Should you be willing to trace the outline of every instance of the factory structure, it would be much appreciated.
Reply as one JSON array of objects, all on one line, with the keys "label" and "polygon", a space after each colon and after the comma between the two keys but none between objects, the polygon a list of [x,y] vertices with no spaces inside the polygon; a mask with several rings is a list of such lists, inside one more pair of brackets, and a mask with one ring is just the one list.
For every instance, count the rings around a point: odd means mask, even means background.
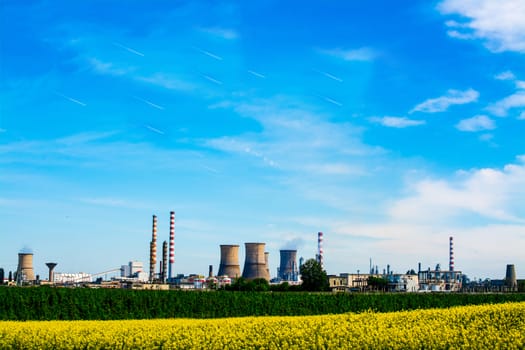
[{"label": "factory structure", "polygon": [[[276,277],[271,278],[269,262],[269,253],[266,249],[266,242],[247,242],[243,245],[245,257],[242,272],[239,256],[240,244],[223,244],[219,245],[220,259],[217,274],[213,273],[213,265],[209,265],[208,275],[193,274],[187,275],[172,273],[175,260],[175,211],[170,211],[169,240],[164,240],[161,245],[161,258],[157,260],[158,242],[157,215],[152,215],[151,238],[149,245],[149,269],[140,261],[133,260],[126,264],[98,273],[71,273],[55,272],[56,262],[47,262],[48,277],[43,279],[35,273],[33,265],[33,252],[26,249],[18,253],[18,265],[14,274],[10,270],[8,278],[4,269],[0,268],[0,284],[22,285],[91,286],[113,288],[152,289],[192,289],[221,288],[240,278],[248,280],[263,279],[272,284],[284,283],[301,284],[300,268],[304,260],[301,256],[297,264],[297,249],[279,249],[280,256]],[[378,265],[374,266],[371,259],[369,272],[343,273],[337,275],[328,275],[329,288],[335,292],[355,292],[376,290],[394,292],[502,292],[517,291],[520,282],[516,279],[516,270],[514,264],[507,264],[505,278],[500,280],[469,281],[463,273],[454,267],[454,241],[452,235],[449,239],[449,260],[448,269],[443,269],[439,263],[433,268],[422,269],[420,262],[416,271],[412,269],[404,273],[393,272],[388,264],[380,273]],[[317,232],[317,250],[315,258],[324,271],[323,232]]]}]

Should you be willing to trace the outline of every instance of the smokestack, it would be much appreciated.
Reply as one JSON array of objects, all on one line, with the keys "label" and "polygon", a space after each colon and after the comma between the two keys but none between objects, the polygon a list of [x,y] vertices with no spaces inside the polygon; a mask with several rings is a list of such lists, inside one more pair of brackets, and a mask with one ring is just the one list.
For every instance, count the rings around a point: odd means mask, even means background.
[{"label": "smokestack", "polygon": [[506,270],[505,285],[508,287],[512,290],[516,290],[517,288],[517,283],[515,267],[513,264],[509,264],[506,266]]},{"label": "smokestack", "polygon": [[161,279],[164,284],[166,282],[167,272],[167,267],[168,263],[167,259],[168,251],[168,244],[165,240],[163,243],[163,244],[162,267],[161,276]]},{"label": "smokestack", "polygon": [[220,245],[221,256],[219,269],[218,276],[227,276],[233,278],[237,278],[241,276],[239,261],[238,255],[239,245]]},{"label": "smokestack", "polygon": [[211,278],[213,277],[213,265],[209,265],[209,273],[208,277]]},{"label": "smokestack", "polygon": [[171,279],[172,277],[172,266],[174,262],[174,238],[175,230],[174,226],[175,220],[175,212],[171,210],[170,215],[170,229],[169,250],[169,263],[168,278]]},{"label": "smokestack", "polygon": [[18,253],[19,259],[17,271],[17,282],[31,281],[35,281],[35,276],[33,266],[33,253]]},{"label": "smokestack", "polygon": [[387,275],[390,275],[390,266],[391,265],[387,264]]},{"label": "smokestack", "polygon": [[418,275],[421,271],[421,262],[419,262],[418,265]]},{"label": "smokestack", "polygon": [[156,258],[157,242],[157,219],[156,215],[153,215],[152,232],[152,239],[150,243],[150,282],[154,282],[153,281],[155,277],[155,272],[157,260]]},{"label": "smokestack", "polygon": [[318,232],[318,261],[321,266],[322,269],[324,269],[323,252],[323,234],[322,232]]},{"label": "smokestack", "polygon": [[454,271],[454,262],[453,245],[453,238],[451,235],[449,238],[449,271]]},{"label": "smokestack", "polygon": [[297,271],[296,260],[297,250],[280,250],[280,259],[279,278],[285,281],[296,281]]},{"label": "smokestack", "polygon": [[54,275],[53,271],[57,264],[58,263],[54,263],[50,262],[45,264],[48,267],[49,271],[49,275],[48,279],[50,283],[54,283]]},{"label": "smokestack", "polygon": [[245,248],[246,254],[244,267],[242,277],[248,279],[265,278],[263,279],[269,280],[269,274],[267,270],[267,265],[265,259],[265,243],[245,243]]}]

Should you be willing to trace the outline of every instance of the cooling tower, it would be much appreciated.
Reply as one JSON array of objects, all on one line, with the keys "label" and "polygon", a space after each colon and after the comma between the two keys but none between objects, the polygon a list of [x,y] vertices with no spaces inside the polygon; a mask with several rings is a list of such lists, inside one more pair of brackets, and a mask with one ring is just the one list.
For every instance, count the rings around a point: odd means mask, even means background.
[{"label": "cooling tower", "polygon": [[246,254],[244,267],[242,277],[248,279],[265,278],[263,279],[269,280],[269,274],[267,270],[267,265],[265,259],[265,243],[245,243],[245,252]]},{"label": "cooling tower", "polygon": [[265,253],[265,258],[266,270],[268,278],[268,281],[270,277],[269,260],[269,252],[265,252],[264,255]]},{"label": "cooling tower", "polygon": [[234,278],[241,276],[240,269],[238,253],[239,249],[239,245],[220,245],[221,254],[220,263],[218,274],[218,276],[226,276]]},{"label": "cooling tower", "polygon": [[297,272],[297,267],[296,260],[297,250],[280,250],[280,260],[279,277],[283,280],[288,281],[292,281],[296,280]]},{"label": "cooling tower", "polygon": [[31,281],[35,280],[33,265],[33,253],[18,253],[19,259],[17,271],[17,280],[21,282],[24,281]]},{"label": "cooling tower", "polygon": [[508,264],[506,268],[506,273],[505,282],[506,286],[512,289],[516,289],[517,287],[517,283],[515,267],[513,264]]}]

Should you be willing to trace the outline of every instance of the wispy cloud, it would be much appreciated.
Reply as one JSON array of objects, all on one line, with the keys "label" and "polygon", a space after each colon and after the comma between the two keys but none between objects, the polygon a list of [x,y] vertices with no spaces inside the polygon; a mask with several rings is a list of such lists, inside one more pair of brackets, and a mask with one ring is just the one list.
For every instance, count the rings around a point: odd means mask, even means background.
[{"label": "wispy cloud", "polygon": [[213,83],[218,85],[222,85],[223,83],[220,81],[208,75],[204,74],[202,74],[203,78],[204,78],[209,81]]},{"label": "wispy cloud", "polygon": [[167,89],[185,92],[189,92],[194,90],[197,88],[196,84],[181,79],[175,76],[169,74],[159,73],[154,73],[156,74],[145,76],[138,76],[134,78],[139,81],[144,82],[162,87]]},{"label": "wispy cloud", "polygon": [[525,91],[519,89],[519,91],[492,104],[487,107],[487,110],[497,116],[503,117],[507,116],[510,109],[516,108],[520,108],[525,107]]},{"label": "wispy cloud", "polygon": [[108,62],[104,62],[96,58],[91,58],[87,60],[95,73],[101,74],[119,76],[124,75],[134,70],[131,68],[118,68],[112,63]]},{"label": "wispy cloud", "polygon": [[496,128],[495,122],[491,119],[485,115],[478,115],[471,118],[463,119],[455,126],[458,130],[468,132],[477,132],[487,130],[492,130]]},{"label": "wispy cloud", "polygon": [[344,49],[340,48],[330,49],[321,49],[320,52],[324,54],[342,59],[346,61],[370,61],[375,59],[378,55],[376,51],[370,48],[366,47],[355,49]]},{"label": "wispy cloud", "polygon": [[266,76],[262,74],[252,70],[248,70],[247,72],[257,77],[265,79],[263,78],[266,78]]},{"label": "wispy cloud", "polygon": [[368,119],[374,123],[380,124],[386,127],[397,128],[403,128],[422,125],[426,123],[424,120],[418,120],[410,119],[406,117],[400,117],[387,116],[383,117],[372,117]]},{"label": "wispy cloud", "polygon": [[525,111],[522,111],[518,117],[517,119],[521,120],[525,120]]},{"label": "wispy cloud", "polygon": [[166,134],[162,131],[149,125],[145,125],[144,127],[151,131],[161,135],[162,135]]},{"label": "wispy cloud", "polygon": [[238,38],[239,34],[234,29],[218,27],[202,27],[198,29],[201,31],[223,39],[230,40],[234,40]]},{"label": "wispy cloud", "polygon": [[525,53],[525,3],[521,0],[501,0],[497,1],[489,0],[443,0],[437,7],[442,14],[453,15],[459,15],[466,20],[461,23],[454,21],[447,21],[446,24],[449,28],[448,33],[451,37],[462,39],[479,39],[484,41],[486,47],[493,52],[512,51]]},{"label": "wispy cloud", "polygon": [[209,57],[213,58],[217,60],[222,60],[222,57],[219,56],[210,52],[197,47],[193,47],[195,50]]},{"label": "wispy cloud", "polygon": [[516,78],[513,72],[509,71],[505,71],[495,75],[494,79],[495,78],[497,80],[515,80]]},{"label": "wispy cloud", "polygon": [[432,113],[441,112],[445,111],[452,105],[458,105],[471,103],[477,101],[479,94],[476,90],[470,89],[464,91],[456,90],[448,90],[446,95],[436,98],[432,98],[425,101],[415,106],[410,112],[411,113],[417,112]]},{"label": "wispy cloud", "polygon": [[320,98],[327,102],[337,106],[340,107],[343,105],[342,103],[331,98],[323,95],[319,95]]},{"label": "wispy cloud", "polygon": [[87,106],[87,104],[78,100],[63,94],[59,93],[60,92],[55,92],[55,94],[69,101],[77,104],[83,107]]},{"label": "wispy cloud", "polygon": [[134,97],[134,98],[150,106],[160,110],[164,110],[164,107],[161,106],[145,99],[135,96]]},{"label": "wispy cloud", "polygon": [[336,76],[326,72],[315,69],[314,70],[314,71],[330,79],[334,80],[338,82],[342,82],[344,81],[340,78]]},{"label": "wispy cloud", "polygon": [[114,45],[123,49],[129,52],[139,56],[144,57],[144,55],[143,53],[133,49],[129,47],[119,43],[115,42]]}]

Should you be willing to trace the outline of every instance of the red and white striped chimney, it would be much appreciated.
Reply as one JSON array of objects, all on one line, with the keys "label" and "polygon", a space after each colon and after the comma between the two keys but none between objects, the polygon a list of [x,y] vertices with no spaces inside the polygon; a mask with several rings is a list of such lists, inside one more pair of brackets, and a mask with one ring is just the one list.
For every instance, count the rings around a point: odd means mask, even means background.
[{"label": "red and white striped chimney", "polygon": [[156,258],[157,236],[157,219],[156,215],[153,215],[152,232],[152,239],[150,243],[150,281],[153,281],[155,277]]},{"label": "red and white striped chimney", "polygon": [[174,262],[174,245],[175,225],[174,227],[175,221],[175,212],[171,210],[170,215],[170,229],[169,250],[169,257],[168,278],[172,279],[172,266]]},{"label": "red and white striped chimney", "polygon": [[323,255],[323,234],[322,232],[318,232],[318,261],[321,266],[321,268],[324,268]]},{"label": "red and white striped chimney", "polygon": [[449,238],[449,271],[454,271],[454,261],[453,244],[453,238],[451,235]]}]

